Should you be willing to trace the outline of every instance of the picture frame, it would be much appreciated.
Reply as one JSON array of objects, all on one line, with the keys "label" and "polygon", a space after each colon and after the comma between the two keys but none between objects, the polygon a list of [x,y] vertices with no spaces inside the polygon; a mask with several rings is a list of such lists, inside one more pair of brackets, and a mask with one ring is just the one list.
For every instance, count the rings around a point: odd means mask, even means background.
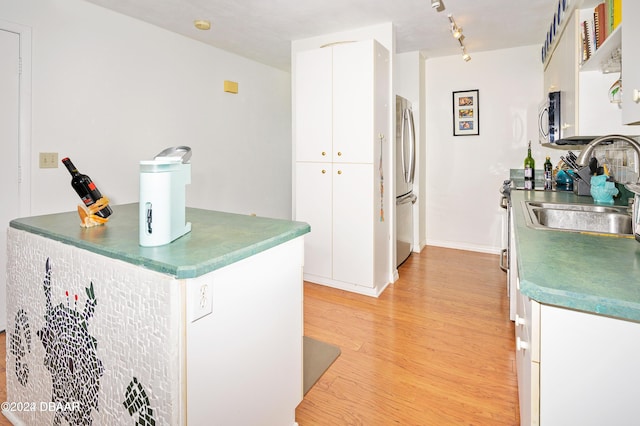
[{"label": "picture frame", "polygon": [[453,92],[453,136],[471,136],[480,134],[479,123],[479,90],[456,91]]}]

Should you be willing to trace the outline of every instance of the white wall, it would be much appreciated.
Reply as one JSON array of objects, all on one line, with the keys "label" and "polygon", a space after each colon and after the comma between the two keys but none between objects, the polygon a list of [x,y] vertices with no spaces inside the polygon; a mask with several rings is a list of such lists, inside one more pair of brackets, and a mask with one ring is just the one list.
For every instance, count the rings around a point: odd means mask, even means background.
[{"label": "white wall", "polygon": [[[73,210],[80,200],[69,185],[70,177],[65,168],[38,169],[38,152],[58,152],[60,157],[69,156],[81,171],[91,176],[103,193],[115,204],[138,201],[138,161],[151,158],[167,146],[185,145],[192,146],[192,183],[187,189],[187,205],[196,207],[285,218],[291,217],[291,110],[290,74],[255,62],[79,0],[0,0],[0,19],[32,27],[33,68],[32,91],[31,214]],[[223,93],[223,80],[239,82],[239,95]]]},{"label": "white wall", "polygon": [[[503,209],[499,207],[499,188],[503,180],[509,178],[509,168],[521,168],[527,149],[527,142],[531,139],[538,168],[542,166],[546,154],[558,159],[561,152],[541,148],[537,143],[537,109],[542,97],[543,74],[538,45],[518,48],[471,53],[472,61],[464,63],[460,55],[426,60],[426,130],[427,152],[426,166],[427,226],[427,244],[498,253],[500,248]],[[479,89],[479,102],[480,136],[453,136],[452,91]]]}]

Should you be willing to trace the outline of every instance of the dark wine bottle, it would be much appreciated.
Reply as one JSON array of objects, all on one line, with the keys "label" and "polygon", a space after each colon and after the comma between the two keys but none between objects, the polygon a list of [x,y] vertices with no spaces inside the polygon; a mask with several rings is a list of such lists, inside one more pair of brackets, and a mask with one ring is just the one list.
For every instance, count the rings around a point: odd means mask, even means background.
[{"label": "dark wine bottle", "polygon": [[553,166],[548,155],[544,164],[544,190],[551,190],[553,189],[552,178],[552,170]]},{"label": "dark wine bottle", "polygon": [[535,161],[532,156],[531,151],[531,143],[529,140],[528,147],[528,151],[527,156],[524,161],[524,188],[527,190],[531,190],[535,189]]},{"label": "dark wine bottle", "polygon": [[[103,196],[89,176],[80,173],[68,157],[61,160],[72,176],[71,185],[80,197],[82,200],[86,207],[88,207],[96,203]],[[108,205],[95,213],[98,217],[107,218],[112,214],[112,210]]]}]

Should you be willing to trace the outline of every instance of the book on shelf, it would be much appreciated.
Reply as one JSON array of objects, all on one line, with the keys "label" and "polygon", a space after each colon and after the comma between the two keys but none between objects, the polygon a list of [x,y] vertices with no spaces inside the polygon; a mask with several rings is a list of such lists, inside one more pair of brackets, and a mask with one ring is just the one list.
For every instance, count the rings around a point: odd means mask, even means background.
[{"label": "book on shelf", "polygon": [[604,25],[605,38],[610,36],[613,27],[613,0],[604,0]]},{"label": "book on shelf", "polygon": [[597,5],[594,9],[593,15],[594,17],[595,46],[596,49],[600,47],[608,35],[606,30],[607,22],[605,15],[605,4],[604,2]]},{"label": "book on shelf", "polygon": [[581,23],[581,32],[582,54],[582,61],[583,63],[589,59],[592,55],[595,50],[595,46],[594,41],[595,34],[593,28],[594,24],[592,20],[586,20]]},{"label": "book on shelf", "polygon": [[[615,30],[622,21],[622,0],[613,0],[613,30]],[[635,1],[633,0],[627,0],[630,1]]]},{"label": "book on shelf", "polygon": [[605,38],[610,34],[611,34],[616,27],[615,21],[615,17],[616,13],[619,14],[619,18],[621,23],[621,15],[622,11],[621,0],[604,0],[605,9],[604,14],[605,34]]}]

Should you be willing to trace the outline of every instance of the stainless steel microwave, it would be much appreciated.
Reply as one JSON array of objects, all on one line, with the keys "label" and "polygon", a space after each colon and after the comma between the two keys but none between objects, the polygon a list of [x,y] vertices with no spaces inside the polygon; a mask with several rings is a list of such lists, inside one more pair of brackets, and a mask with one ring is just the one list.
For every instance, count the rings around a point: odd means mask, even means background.
[{"label": "stainless steel microwave", "polygon": [[549,93],[547,99],[544,100],[539,107],[538,120],[539,139],[541,143],[555,143],[562,138],[561,131],[561,92],[559,91]]}]

